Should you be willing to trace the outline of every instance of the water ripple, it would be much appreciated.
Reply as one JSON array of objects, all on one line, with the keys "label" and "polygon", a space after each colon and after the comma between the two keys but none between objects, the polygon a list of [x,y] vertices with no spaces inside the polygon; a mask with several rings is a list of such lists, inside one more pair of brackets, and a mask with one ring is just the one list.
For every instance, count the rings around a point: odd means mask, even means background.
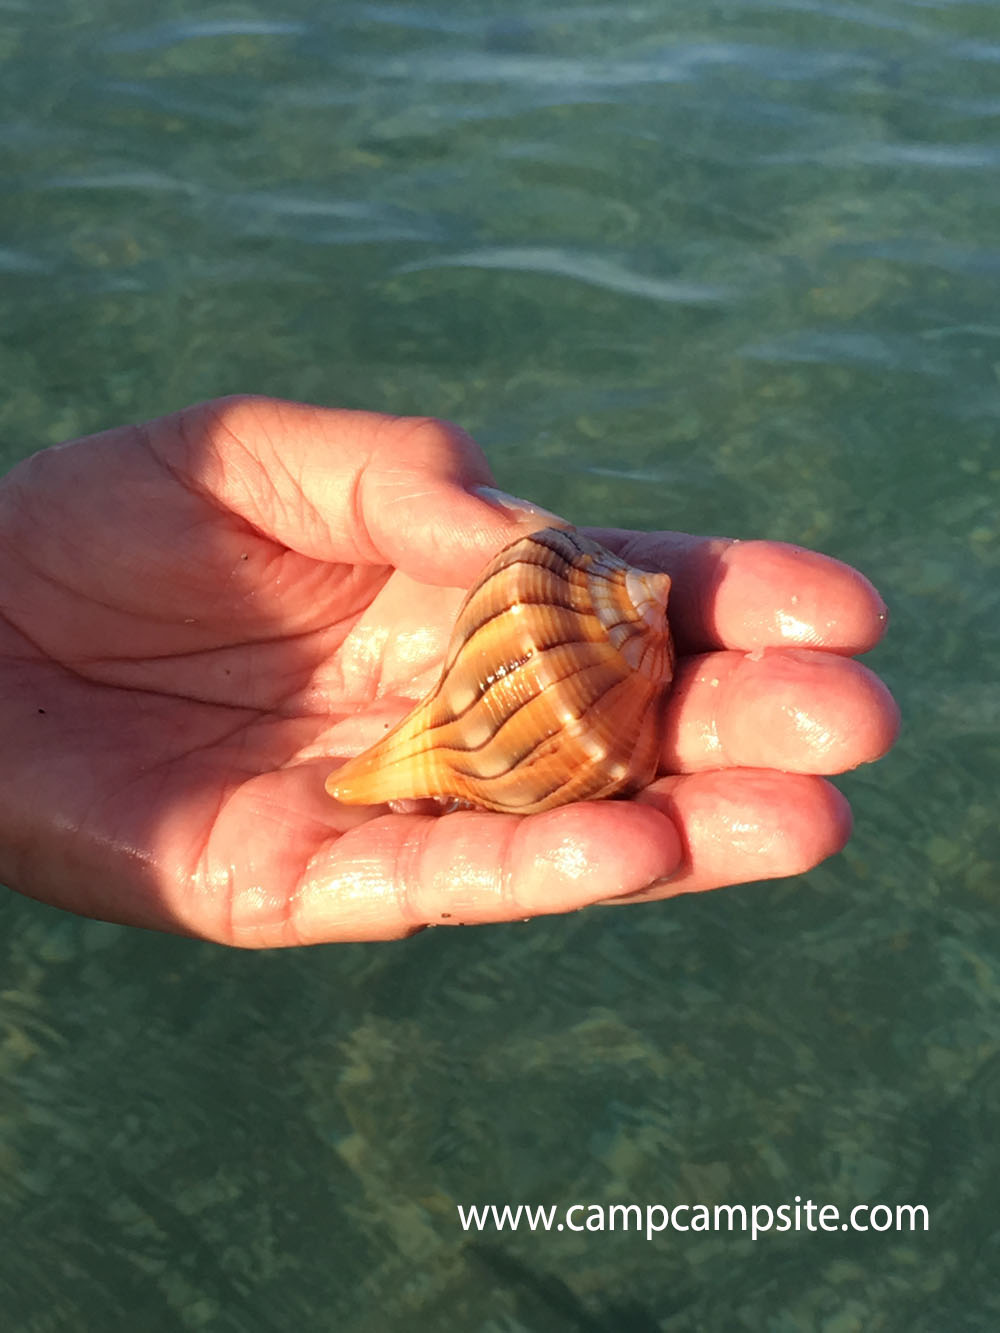
[{"label": "water ripple", "polygon": [[785,81],[803,81],[853,70],[868,70],[878,65],[871,56],[842,50],[793,49],[749,44],[716,42],[672,45],[647,58],[561,57],[468,49],[443,51],[430,48],[395,57],[361,58],[351,62],[375,78],[412,80],[416,78],[431,83],[497,83],[590,88],[613,88],[692,81],[702,69],[718,66],[740,68]]},{"label": "water ripple", "polygon": [[497,34],[528,34],[572,24],[575,30],[592,21],[641,22],[647,18],[646,12],[639,7],[599,6],[547,6],[525,18],[513,15],[498,19],[492,15],[461,15],[453,11],[413,7],[389,3],[370,3],[351,6],[339,11],[333,20],[342,19],[345,26],[362,22],[421,31],[467,35],[482,34],[488,39]]},{"label": "water ripple", "polygon": [[403,240],[428,242],[442,240],[442,230],[433,216],[375,201],[303,195],[292,191],[271,189],[267,191],[249,191],[227,195],[222,206],[228,214],[238,218],[238,227],[244,234],[292,237],[301,244],[337,244],[366,243]]},{"label": "water ripple", "polygon": [[951,53],[961,60],[966,60],[992,64],[1000,63],[1000,42],[989,42],[978,38],[974,40],[959,41],[953,44],[950,49]]},{"label": "water ripple", "polygon": [[952,144],[881,142],[860,142],[848,145],[814,146],[759,155],[755,161],[768,165],[799,165],[808,163],[832,166],[839,165],[914,166],[945,170],[966,170],[970,168],[995,167],[1000,165],[1000,147],[983,143]]},{"label": "water ripple", "polygon": [[949,368],[944,359],[932,349],[923,347],[913,338],[903,334],[896,335],[849,329],[803,329],[795,333],[746,345],[741,350],[741,355],[750,359],[772,362],[793,362],[859,366],[865,369],[916,372],[926,375],[946,375]]},{"label": "water ripple", "polygon": [[103,39],[98,45],[100,49],[110,53],[128,53],[152,50],[161,50],[184,42],[206,38],[252,36],[270,37],[277,36],[303,36],[309,29],[309,25],[303,22],[281,20],[235,19],[195,19],[165,22]]},{"label": "water ripple", "polygon": [[220,100],[210,101],[192,97],[189,91],[180,92],[162,80],[143,82],[119,80],[101,80],[94,82],[93,89],[99,95],[105,95],[112,99],[145,104],[170,115],[205,120],[234,127],[245,127],[247,122],[246,109],[223,104]]},{"label": "water ripple", "polygon": [[950,144],[885,142],[859,146],[854,159],[881,165],[911,164],[944,169],[959,169],[971,167],[997,166],[1000,162],[1000,149],[995,145],[982,143]]},{"label": "water ripple", "polygon": [[124,168],[118,169],[95,170],[88,172],[45,175],[38,182],[39,188],[54,190],[122,191],[127,190],[195,195],[201,193],[201,187],[161,171],[143,168]]},{"label": "water ripple", "polygon": [[753,7],[759,11],[802,13],[816,15],[825,20],[835,19],[878,30],[907,32],[912,35],[927,35],[932,31],[925,25],[918,25],[909,17],[879,13],[874,7],[840,3],[831,3],[827,0],[769,0]]},{"label": "water ripple", "polygon": [[838,253],[876,258],[922,267],[937,268],[953,273],[967,275],[1000,274],[1000,250],[990,249],[983,245],[963,245],[934,238],[894,236],[836,246]]},{"label": "water ripple", "polygon": [[569,278],[613,292],[671,304],[696,304],[720,302],[730,297],[730,292],[721,286],[680,280],[663,279],[640,273],[614,261],[581,252],[569,251],[556,247],[485,247],[476,250],[410,262],[396,268],[396,273],[408,273],[446,268],[475,268],[530,272]]},{"label": "water ripple", "polygon": [[51,271],[51,265],[27,252],[12,248],[0,247],[0,272],[21,274],[46,272]]}]

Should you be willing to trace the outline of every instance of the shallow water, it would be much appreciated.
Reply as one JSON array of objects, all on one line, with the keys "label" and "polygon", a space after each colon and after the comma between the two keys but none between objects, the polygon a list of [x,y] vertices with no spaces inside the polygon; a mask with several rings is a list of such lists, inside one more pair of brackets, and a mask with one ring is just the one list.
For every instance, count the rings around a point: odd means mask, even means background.
[{"label": "shallow water", "polygon": [[[485,445],[501,485],[581,521],[771,537],[807,543],[862,567],[891,604],[892,633],[870,659],[901,699],[906,729],[888,761],[842,779],[858,821],[847,852],[808,876],[645,907],[464,932],[430,931],[406,943],[254,955],[77,920],[12,896],[4,901],[0,1060],[0,1284],[6,1329],[385,1330],[918,1330],[996,1328],[1000,1080],[1000,838],[997,831],[1000,322],[997,315],[1000,23],[995,3],[665,3],[585,5],[410,4],[160,5],[148,23],[121,0],[0,2],[0,438],[6,461],[58,440],[236,390],[457,419]],[[827,1204],[924,1202],[930,1233],[620,1234],[463,1233],[455,1203],[791,1202],[797,1194]]]}]

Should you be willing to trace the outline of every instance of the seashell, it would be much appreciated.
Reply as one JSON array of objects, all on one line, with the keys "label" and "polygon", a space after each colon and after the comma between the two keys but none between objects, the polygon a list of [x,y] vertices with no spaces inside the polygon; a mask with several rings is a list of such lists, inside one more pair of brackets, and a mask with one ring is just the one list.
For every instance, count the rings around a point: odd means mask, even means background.
[{"label": "seashell", "polygon": [[636,792],[654,778],[662,739],[662,722],[673,673],[674,652],[666,613],[670,576],[637,569],[574,529],[546,528],[510,544],[490,562],[458,611],[440,680],[411,713],[377,743],[329,775],[326,788],[338,802],[370,805],[405,798],[446,797],[489,810],[528,815],[568,802]]}]

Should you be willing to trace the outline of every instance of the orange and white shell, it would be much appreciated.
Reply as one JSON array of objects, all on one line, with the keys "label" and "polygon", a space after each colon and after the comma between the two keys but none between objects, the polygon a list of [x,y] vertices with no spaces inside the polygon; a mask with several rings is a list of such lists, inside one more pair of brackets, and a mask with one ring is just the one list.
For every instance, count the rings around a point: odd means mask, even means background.
[{"label": "orange and white shell", "polygon": [[490,562],[458,612],[440,680],[414,710],[372,747],[339,767],[326,781],[328,793],[344,804],[372,804],[419,797],[451,798],[487,810],[524,814],[538,812],[567,802],[635,792],[654,779],[663,737],[663,716],[673,674],[674,652],[666,613],[670,576],[637,569],[572,528],[546,528],[510,544]]}]

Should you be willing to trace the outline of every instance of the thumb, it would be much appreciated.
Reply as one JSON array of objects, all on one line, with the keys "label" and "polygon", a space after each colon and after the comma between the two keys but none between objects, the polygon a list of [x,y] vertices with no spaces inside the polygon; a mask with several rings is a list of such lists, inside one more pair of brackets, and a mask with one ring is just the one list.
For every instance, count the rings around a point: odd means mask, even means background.
[{"label": "thumb", "polygon": [[482,450],[463,430],[447,421],[392,419],[388,432],[390,447],[370,457],[356,492],[355,511],[350,517],[359,546],[366,541],[372,562],[392,564],[411,577],[425,583],[459,586],[468,585],[498,550],[519,537],[547,526],[566,526],[566,521],[527,499],[518,498],[496,488]]},{"label": "thumb", "polygon": [[496,491],[488,463],[478,445],[460,428],[445,421],[318,407],[262,397],[241,397],[208,402],[152,425],[151,436],[168,435],[175,465],[178,437],[187,443],[185,463],[200,485],[228,509],[291,550],[321,561],[395,566],[422,583],[466,587],[498,549],[532,530],[564,522],[537,506]]}]

